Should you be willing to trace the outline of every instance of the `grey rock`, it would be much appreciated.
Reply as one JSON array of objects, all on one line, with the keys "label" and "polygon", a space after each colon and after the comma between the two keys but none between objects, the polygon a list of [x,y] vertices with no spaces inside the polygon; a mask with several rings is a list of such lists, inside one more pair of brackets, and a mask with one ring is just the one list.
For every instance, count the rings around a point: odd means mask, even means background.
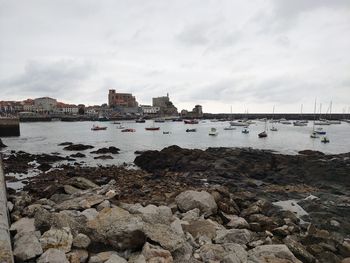
[{"label": "grey rock", "polygon": [[289,236],[287,236],[283,241],[294,255],[300,260],[303,262],[310,263],[312,263],[316,261],[313,255],[308,252],[304,246]]},{"label": "grey rock", "polygon": [[107,263],[128,263],[127,260],[126,260],[118,255],[116,254],[112,254],[108,260],[104,262]]},{"label": "grey rock", "polygon": [[149,206],[139,208],[137,213],[140,213],[142,218],[145,222],[152,223],[168,224],[171,222],[172,218],[172,212],[170,208],[166,206],[160,206],[158,207],[154,205],[147,205]]},{"label": "grey rock", "polygon": [[146,242],[142,250],[142,254],[147,262],[155,262],[172,263],[173,261],[173,259],[171,253],[167,250],[165,250],[158,246],[152,245],[147,242]]},{"label": "grey rock", "polygon": [[13,223],[10,228],[10,231],[16,231],[17,233],[26,232],[31,232],[35,231],[34,220],[34,218],[30,218],[24,217]]},{"label": "grey rock", "polygon": [[187,221],[197,220],[199,218],[200,214],[200,210],[197,208],[190,210],[185,213],[182,214],[182,220]]},{"label": "grey rock", "polygon": [[89,256],[89,252],[83,249],[73,249],[72,251],[66,254],[67,258],[68,258],[70,263],[82,263],[86,262]]},{"label": "grey rock", "polygon": [[249,225],[247,221],[243,218],[236,215],[232,215],[226,214],[223,213],[223,215],[228,222],[226,225],[227,227],[231,228],[244,229],[248,229],[249,227]]},{"label": "grey rock", "polygon": [[88,208],[90,209],[85,209],[85,210],[81,212],[81,216],[82,215],[88,220],[92,220],[98,215],[98,211],[94,208]]},{"label": "grey rock", "polygon": [[229,230],[225,229],[221,229],[223,230],[219,230],[216,232],[215,243],[219,244],[228,243],[233,243],[242,244],[246,245],[248,243],[253,239],[253,235],[252,232],[246,229],[231,229]]},{"label": "grey rock", "polygon": [[66,253],[70,251],[71,249],[72,244],[73,240],[73,237],[71,233],[70,228],[65,227],[61,229],[52,228],[44,233],[41,237],[40,240],[41,245],[44,250],[46,250],[50,248],[54,248],[60,250],[61,250]]},{"label": "grey rock", "polygon": [[73,246],[79,248],[86,248],[90,245],[91,241],[89,237],[87,235],[80,233],[73,239]]},{"label": "grey rock", "polygon": [[105,200],[102,202],[98,205],[97,204],[96,210],[99,211],[103,210],[105,208],[110,208],[111,206],[110,202],[109,200]]},{"label": "grey rock", "polygon": [[278,260],[283,263],[283,259],[285,262],[298,263],[302,263],[301,261],[296,258],[286,245],[262,245],[264,246],[259,246],[252,249],[248,251],[248,262],[278,262]]},{"label": "grey rock", "polygon": [[64,252],[60,250],[54,248],[50,248],[41,255],[37,261],[37,263],[69,263]]},{"label": "grey rock", "polygon": [[215,201],[213,196],[207,192],[203,191],[199,192],[197,191],[189,190],[179,194],[175,199],[176,202],[178,206],[181,211],[186,212],[195,208],[198,208],[204,215],[205,216],[209,216],[217,213],[217,205]]},{"label": "grey rock", "polygon": [[36,233],[32,231],[30,232],[22,232],[16,235],[14,239],[14,248],[13,253],[16,259],[20,261],[25,261],[36,257],[37,256],[42,254],[43,252],[42,248],[39,241]]},{"label": "grey rock", "polygon": [[70,185],[64,185],[64,190],[66,193],[71,195],[76,193],[80,193],[82,190]]}]

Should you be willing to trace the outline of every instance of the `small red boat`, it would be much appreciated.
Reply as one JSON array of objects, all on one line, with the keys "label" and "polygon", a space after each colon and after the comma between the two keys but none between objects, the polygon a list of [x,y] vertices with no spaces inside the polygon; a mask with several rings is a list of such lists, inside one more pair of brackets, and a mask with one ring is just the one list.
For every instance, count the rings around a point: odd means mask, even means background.
[{"label": "small red boat", "polygon": [[131,128],[129,128],[121,130],[121,132],[136,132],[136,130]]},{"label": "small red boat", "polygon": [[154,131],[160,130],[160,127],[146,127],[145,130]]},{"label": "small red boat", "polygon": [[187,124],[198,124],[198,121],[196,120],[184,120],[184,123]]},{"label": "small red boat", "polygon": [[106,127],[101,127],[97,125],[93,125],[93,127],[91,129],[92,131],[105,130],[108,128]]}]

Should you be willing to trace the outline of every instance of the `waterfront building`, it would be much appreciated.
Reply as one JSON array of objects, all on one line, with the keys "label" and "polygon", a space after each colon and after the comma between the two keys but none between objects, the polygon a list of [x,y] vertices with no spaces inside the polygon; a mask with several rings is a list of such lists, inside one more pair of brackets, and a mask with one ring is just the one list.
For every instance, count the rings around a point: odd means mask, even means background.
[{"label": "waterfront building", "polygon": [[57,104],[57,112],[60,113],[68,115],[77,115],[79,110],[79,107],[73,104],[67,104],[60,102],[58,103]]},{"label": "waterfront building", "polygon": [[34,105],[34,100],[30,99],[28,99],[23,101],[22,100],[23,107],[23,111],[28,112],[35,112],[36,110],[36,109]]},{"label": "waterfront building", "polygon": [[115,93],[117,92],[113,89],[111,89],[110,91],[109,89],[108,99],[108,103],[109,107],[119,107],[117,106],[124,107],[137,107],[138,105],[138,104],[135,97],[130,93]]},{"label": "waterfront building", "polygon": [[43,112],[48,113],[53,112],[56,110],[57,104],[57,100],[49,97],[40,97],[42,98],[38,98],[34,99],[34,105],[38,113],[39,112]]},{"label": "waterfront building", "polygon": [[152,105],[141,105],[141,110],[144,115],[154,115],[159,113],[160,109],[160,107],[150,106]]},{"label": "waterfront building", "polygon": [[191,110],[193,111],[188,111],[184,109],[181,112],[181,116],[187,118],[201,118],[203,117],[203,113],[202,106],[200,105],[195,105],[195,107]]},{"label": "waterfront building", "polygon": [[159,113],[163,116],[173,116],[178,114],[177,108],[176,108],[170,100],[169,95],[168,93],[167,96],[157,97],[152,99],[153,108],[154,107],[159,107],[160,109]]}]

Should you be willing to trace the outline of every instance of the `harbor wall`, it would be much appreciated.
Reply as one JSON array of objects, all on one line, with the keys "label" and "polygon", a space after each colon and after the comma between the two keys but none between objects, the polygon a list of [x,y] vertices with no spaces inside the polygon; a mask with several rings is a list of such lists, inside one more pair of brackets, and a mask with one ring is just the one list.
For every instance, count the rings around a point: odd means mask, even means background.
[{"label": "harbor wall", "polygon": [[18,118],[0,118],[0,137],[21,136],[20,135],[20,123]]},{"label": "harbor wall", "polygon": [[9,217],[7,205],[7,198],[6,187],[5,176],[4,176],[2,160],[0,154],[0,262],[12,263],[14,262],[13,258],[9,228]]}]

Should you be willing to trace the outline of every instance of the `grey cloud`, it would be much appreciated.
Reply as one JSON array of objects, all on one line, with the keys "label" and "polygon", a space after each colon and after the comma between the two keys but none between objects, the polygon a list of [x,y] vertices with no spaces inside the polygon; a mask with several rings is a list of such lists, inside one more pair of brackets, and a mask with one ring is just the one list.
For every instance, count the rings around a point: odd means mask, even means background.
[{"label": "grey cloud", "polygon": [[14,94],[17,96],[27,96],[31,97],[36,96],[61,96],[66,93],[70,93],[76,89],[82,89],[81,85],[84,80],[87,80],[96,69],[91,63],[78,61],[70,59],[64,59],[48,62],[29,60],[25,66],[24,73],[17,76],[6,79],[0,80],[0,86],[1,90],[5,90],[10,95]]},{"label": "grey cloud", "polygon": [[176,37],[179,41],[186,45],[205,45],[209,43],[210,39],[209,33],[209,29],[207,24],[203,23],[203,24],[190,25],[185,27],[182,32],[179,33]]}]

